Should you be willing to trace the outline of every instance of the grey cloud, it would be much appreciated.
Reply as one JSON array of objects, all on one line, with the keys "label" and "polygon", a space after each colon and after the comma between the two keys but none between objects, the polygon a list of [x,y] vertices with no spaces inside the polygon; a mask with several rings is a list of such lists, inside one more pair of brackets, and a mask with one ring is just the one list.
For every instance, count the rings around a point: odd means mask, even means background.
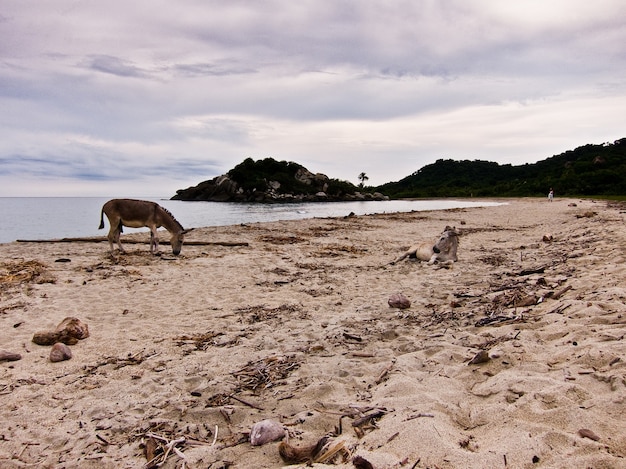
[{"label": "grey cloud", "polygon": [[96,157],[85,153],[81,155],[61,156],[50,154],[43,156],[11,155],[0,158],[0,176],[15,176],[38,177],[46,179],[55,178],[72,178],[89,181],[107,181],[130,180],[138,178],[157,177],[168,178],[174,180],[186,179],[190,176],[197,177],[213,174],[220,169],[221,164],[208,158],[204,160],[186,158],[156,161],[151,161],[147,164],[137,159],[127,159],[120,156]]},{"label": "grey cloud", "polygon": [[107,176],[105,172],[97,173],[93,170],[92,166],[79,159],[59,158],[49,155],[40,156],[14,155],[4,157],[0,158],[1,167],[0,171],[0,175],[14,175],[31,176],[47,178],[62,177],[75,177],[81,179],[95,180],[110,179],[114,176]]},{"label": "grey cloud", "polygon": [[203,63],[191,63],[187,64],[177,64],[172,67],[174,70],[184,76],[190,77],[207,76],[224,76],[233,75],[252,74],[257,73],[256,69],[235,64]]},{"label": "grey cloud", "polygon": [[148,73],[129,62],[119,58],[106,55],[97,55],[92,57],[91,55],[88,66],[97,71],[123,77],[137,77],[144,78],[148,76]]}]

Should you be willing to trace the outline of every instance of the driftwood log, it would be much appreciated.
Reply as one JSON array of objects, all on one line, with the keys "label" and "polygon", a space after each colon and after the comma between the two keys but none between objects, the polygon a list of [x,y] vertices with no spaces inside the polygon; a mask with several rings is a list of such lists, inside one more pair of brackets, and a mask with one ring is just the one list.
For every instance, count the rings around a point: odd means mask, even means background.
[{"label": "driftwood log", "polygon": [[[76,238],[39,239],[31,240],[18,239],[17,242],[22,243],[60,243],[83,242],[92,242],[96,243],[109,241],[106,237],[80,237]],[[185,245],[201,246],[208,245],[233,246],[248,246],[249,242],[241,242],[219,241],[210,242],[206,241],[185,241]],[[124,239],[124,243],[129,244],[146,244],[145,240]],[[162,244],[169,244],[169,240],[164,240],[159,242]]]}]

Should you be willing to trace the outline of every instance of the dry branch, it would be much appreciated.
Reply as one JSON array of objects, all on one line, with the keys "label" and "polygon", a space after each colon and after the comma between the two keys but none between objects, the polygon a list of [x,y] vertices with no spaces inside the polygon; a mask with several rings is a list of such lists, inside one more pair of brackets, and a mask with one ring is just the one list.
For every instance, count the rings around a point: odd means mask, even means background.
[{"label": "dry branch", "polygon": [[385,367],[379,375],[375,382],[376,384],[380,384],[386,377],[391,370],[392,370],[396,362],[395,359],[386,367]]},{"label": "dry branch", "polygon": [[352,424],[353,427],[358,427],[383,416],[388,412],[384,409],[375,409],[375,410],[353,421]]},{"label": "dry branch", "polygon": [[521,276],[525,276],[540,273],[544,273],[544,272],[547,267],[548,266],[541,266],[533,268],[525,269],[524,269],[513,275]]},{"label": "dry branch", "polygon": [[557,300],[558,299],[571,289],[572,289],[572,286],[570,285],[554,293],[551,297],[551,299]]},{"label": "dry branch", "polygon": [[263,408],[252,403],[241,398],[231,394],[229,397],[243,404],[256,409],[259,410],[264,410]]},{"label": "dry branch", "polygon": [[[99,243],[108,241],[107,237],[81,237],[69,238],[48,239],[38,239],[32,240],[18,239],[17,242],[22,243],[59,243],[82,242],[90,242]],[[232,246],[249,246],[248,242],[215,241],[214,242],[204,241],[185,241],[184,245],[202,246],[209,245]],[[124,244],[146,244],[145,240],[128,239],[124,238]],[[169,245],[170,244],[168,240],[159,241],[159,244]]]}]

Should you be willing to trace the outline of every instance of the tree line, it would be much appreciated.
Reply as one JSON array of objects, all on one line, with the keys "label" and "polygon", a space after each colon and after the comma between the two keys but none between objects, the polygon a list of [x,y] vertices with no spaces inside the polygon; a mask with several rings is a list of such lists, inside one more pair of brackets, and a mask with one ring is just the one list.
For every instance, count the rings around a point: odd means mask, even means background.
[{"label": "tree line", "polygon": [[507,197],[546,196],[552,187],[557,195],[568,196],[613,196],[626,195],[626,138],[596,146],[591,143],[535,163],[516,166],[480,160],[465,160],[439,159],[435,163],[425,166],[399,181],[381,185],[373,189],[393,198],[454,197],[485,197],[500,196]]}]

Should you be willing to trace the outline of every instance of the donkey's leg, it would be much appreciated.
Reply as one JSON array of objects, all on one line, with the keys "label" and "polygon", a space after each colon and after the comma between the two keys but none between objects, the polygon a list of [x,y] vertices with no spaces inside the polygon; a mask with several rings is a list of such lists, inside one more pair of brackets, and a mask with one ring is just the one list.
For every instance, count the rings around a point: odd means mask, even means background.
[{"label": "donkey's leg", "polygon": [[121,241],[120,237],[121,233],[121,229],[116,231],[116,240],[119,250],[124,253],[126,252],[122,245],[121,246]]},{"label": "donkey's leg", "polygon": [[121,244],[120,236],[123,229],[122,221],[120,218],[117,223],[111,223],[111,230],[109,234],[109,241],[111,244],[111,252],[113,252],[113,249],[111,241],[111,236],[113,237],[113,241],[117,244],[118,248],[121,253],[126,252]]},{"label": "donkey's leg", "polygon": [[114,249],[113,245],[115,242],[118,246],[120,251],[122,252],[124,251],[121,245],[120,240],[120,235],[119,228],[115,225],[111,225],[108,236],[109,246],[110,244],[110,250],[112,254],[114,253]]},{"label": "donkey's leg", "polygon": [[111,226],[109,233],[107,237],[108,239],[111,254],[113,254],[114,251],[113,244],[115,241],[115,236],[114,231],[115,231]]},{"label": "donkey's leg", "polygon": [[390,263],[392,265],[393,265],[403,260],[408,257],[416,257],[420,258],[417,256],[417,252],[421,246],[417,245],[413,245],[415,246],[410,247],[406,252]]},{"label": "donkey's leg", "polygon": [[397,263],[401,261],[410,255],[410,252],[406,251],[403,255],[400,256],[396,259],[390,262],[391,265],[395,265]]},{"label": "donkey's leg", "polygon": [[157,232],[156,227],[155,228],[151,228],[151,235],[150,250],[153,254],[157,253],[159,249]]},{"label": "donkey's leg", "polygon": [[121,223],[116,230],[115,233],[115,240],[119,249],[120,252],[124,253],[126,251],[125,250],[121,244],[121,240],[120,235],[121,237],[122,228]]}]

